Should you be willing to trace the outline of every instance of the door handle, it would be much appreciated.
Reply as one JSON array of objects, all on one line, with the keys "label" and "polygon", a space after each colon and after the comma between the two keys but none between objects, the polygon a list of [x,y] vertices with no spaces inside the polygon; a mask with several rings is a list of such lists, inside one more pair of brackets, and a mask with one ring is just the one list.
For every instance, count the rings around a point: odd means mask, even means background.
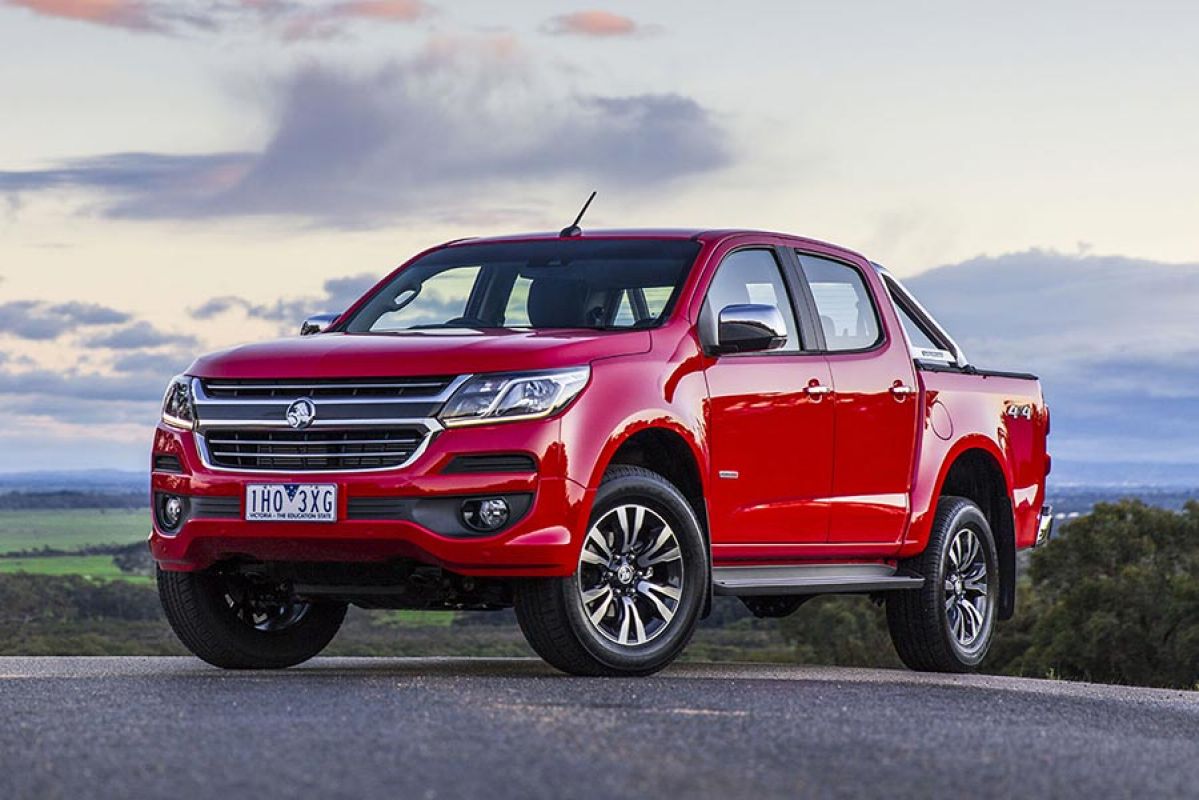
[{"label": "door handle", "polygon": [[831,387],[819,384],[812,384],[804,388],[805,393],[810,396],[822,396],[830,394],[834,391]]},{"label": "door handle", "polygon": [[915,395],[918,391],[913,387],[897,383],[897,384],[891,387],[890,391],[895,398],[901,401],[908,396]]}]

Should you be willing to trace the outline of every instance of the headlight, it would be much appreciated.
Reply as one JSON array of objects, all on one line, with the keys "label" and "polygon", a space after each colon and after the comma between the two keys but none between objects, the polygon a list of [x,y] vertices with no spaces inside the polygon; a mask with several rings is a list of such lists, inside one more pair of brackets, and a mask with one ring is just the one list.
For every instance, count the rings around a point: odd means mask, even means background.
[{"label": "headlight", "polygon": [[565,370],[506,374],[482,375],[472,378],[457,390],[447,403],[440,416],[441,421],[449,427],[492,422],[522,420],[548,416],[568,404],[586,386],[590,373],[589,366]]},{"label": "headlight", "polygon": [[163,401],[161,418],[166,425],[185,430],[193,430],[195,419],[191,388],[191,378],[181,375],[173,378],[167,388]]}]

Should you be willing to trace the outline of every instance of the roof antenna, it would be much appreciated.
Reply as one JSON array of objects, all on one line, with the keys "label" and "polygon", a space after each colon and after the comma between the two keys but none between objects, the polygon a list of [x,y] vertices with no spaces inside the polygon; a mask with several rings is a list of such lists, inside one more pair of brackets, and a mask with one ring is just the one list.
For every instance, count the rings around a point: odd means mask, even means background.
[{"label": "roof antenna", "polygon": [[573,223],[560,231],[559,238],[571,238],[579,236],[583,233],[579,224],[597,194],[596,190],[592,192]]}]

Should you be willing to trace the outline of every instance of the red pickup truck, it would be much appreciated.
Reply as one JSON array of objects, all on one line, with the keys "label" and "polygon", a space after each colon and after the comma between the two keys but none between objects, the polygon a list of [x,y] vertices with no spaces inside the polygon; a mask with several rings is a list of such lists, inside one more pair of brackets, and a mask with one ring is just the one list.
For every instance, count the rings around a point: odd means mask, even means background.
[{"label": "red pickup truck", "polygon": [[308,319],[299,337],[235,348],[201,358],[168,386],[152,452],[153,531],[150,537],[163,607],[179,639],[200,658],[225,668],[279,668],[305,661],[330,643],[351,603],[365,608],[496,609],[512,607],[532,648],[551,664],[575,675],[641,675],[661,669],[679,654],[716,595],[738,597],[758,616],[784,616],[818,593],[867,593],[882,600],[901,660],[916,670],[967,671],[981,663],[996,623],[1014,612],[1016,552],[1045,540],[1053,517],[1044,504],[1049,414],[1035,376],[979,370],[893,275],[852,251],[796,236],[740,230],[580,232],[576,227],[561,233],[454,241],[423,252],[381,281],[345,313]]}]

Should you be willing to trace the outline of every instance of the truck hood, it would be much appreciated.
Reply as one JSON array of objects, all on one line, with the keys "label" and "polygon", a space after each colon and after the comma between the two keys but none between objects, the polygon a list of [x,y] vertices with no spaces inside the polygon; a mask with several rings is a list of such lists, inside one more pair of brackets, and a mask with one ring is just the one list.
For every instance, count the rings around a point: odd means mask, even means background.
[{"label": "truck hood", "polygon": [[241,346],[202,356],[188,369],[188,374],[205,378],[250,379],[260,378],[291,379],[444,376],[471,373],[519,371],[579,366],[601,358],[646,352],[651,345],[650,331],[541,331],[479,331],[389,334],[350,334],[336,333],[282,339]]}]

